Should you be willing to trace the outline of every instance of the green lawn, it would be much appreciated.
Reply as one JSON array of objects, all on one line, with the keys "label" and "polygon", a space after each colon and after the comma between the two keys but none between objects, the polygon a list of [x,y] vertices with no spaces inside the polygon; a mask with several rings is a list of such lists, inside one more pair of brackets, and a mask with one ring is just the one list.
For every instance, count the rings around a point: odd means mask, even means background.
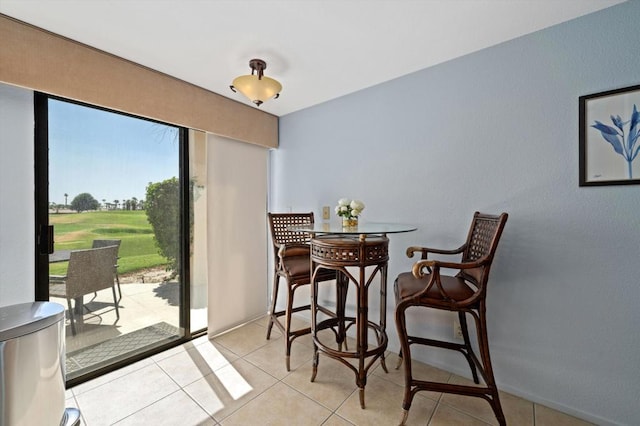
[{"label": "green lawn", "polygon": [[[54,232],[55,250],[70,250],[91,248],[93,239],[121,239],[119,253],[118,270],[120,274],[156,266],[165,266],[168,260],[159,254],[151,226],[144,211],[98,211],[90,212],[59,214],[49,214],[50,224],[54,226]],[[67,267],[67,262],[50,264],[50,275],[64,275]]]}]

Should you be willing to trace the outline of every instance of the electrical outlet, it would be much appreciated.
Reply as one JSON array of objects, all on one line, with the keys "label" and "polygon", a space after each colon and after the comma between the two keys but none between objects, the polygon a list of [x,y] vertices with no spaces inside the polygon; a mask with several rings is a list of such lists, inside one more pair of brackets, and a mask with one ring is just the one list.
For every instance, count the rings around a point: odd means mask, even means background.
[{"label": "electrical outlet", "polygon": [[325,220],[329,220],[330,218],[330,207],[328,206],[324,206],[322,209],[322,219]]},{"label": "electrical outlet", "polygon": [[454,338],[462,340],[463,336],[461,326],[458,318],[454,318],[453,325],[453,334]]}]

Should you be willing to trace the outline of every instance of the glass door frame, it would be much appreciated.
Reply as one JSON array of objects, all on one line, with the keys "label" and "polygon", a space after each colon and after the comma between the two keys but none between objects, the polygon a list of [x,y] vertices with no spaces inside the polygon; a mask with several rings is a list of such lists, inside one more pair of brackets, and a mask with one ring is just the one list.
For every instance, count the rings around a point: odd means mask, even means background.
[{"label": "glass door frame", "polygon": [[[49,301],[49,253],[53,248],[53,233],[49,227],[49,172],[48,103],[49,99],[62,101],[162,124],[166,123],[108,109],[39,92],[34,92],[34,166],[35,184],[34,193],[35,215],[34,233],[35,237],[35,301]],[[207,333],[205,329],[192,334],[190,320],[190,252],[190,202],[188,129],[176,125],[179,130],[179,159],[180,207],[181,253],[180,269],[181,282],[179,324],[185,335],[171,342],[92,371],[82,376],[67,380],[66,384],[68,388],[171,348]]]}]

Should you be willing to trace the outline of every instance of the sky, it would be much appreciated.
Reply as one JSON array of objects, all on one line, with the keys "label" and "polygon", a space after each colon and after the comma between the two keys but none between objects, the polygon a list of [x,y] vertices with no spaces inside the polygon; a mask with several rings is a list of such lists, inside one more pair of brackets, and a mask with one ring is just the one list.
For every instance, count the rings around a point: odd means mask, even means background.
[{"label": "sky", "polygon": [[49,99],[49,203],[65,204],[64,193],[68,194],[67,203],[71,204],[74,197],[81,193],[89,193],[100,203],[133,199],[144,200],[148,183],[161,181],[178,176],[179,166],[178,128],[145,120],[61,101]]}]

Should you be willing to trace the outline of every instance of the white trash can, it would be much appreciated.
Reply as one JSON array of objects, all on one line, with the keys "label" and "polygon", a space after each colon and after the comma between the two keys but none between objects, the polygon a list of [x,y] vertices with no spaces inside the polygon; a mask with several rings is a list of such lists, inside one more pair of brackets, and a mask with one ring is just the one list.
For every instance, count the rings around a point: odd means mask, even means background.
[{"label": "white trash can", "polygon": [[34,302],[0,307],[0,426],[31,426],[35,425],[68,426],[80,425],[80,411],[74,408],[65,409],[65,364],[64,307],[60,304],[48,302]]}]

